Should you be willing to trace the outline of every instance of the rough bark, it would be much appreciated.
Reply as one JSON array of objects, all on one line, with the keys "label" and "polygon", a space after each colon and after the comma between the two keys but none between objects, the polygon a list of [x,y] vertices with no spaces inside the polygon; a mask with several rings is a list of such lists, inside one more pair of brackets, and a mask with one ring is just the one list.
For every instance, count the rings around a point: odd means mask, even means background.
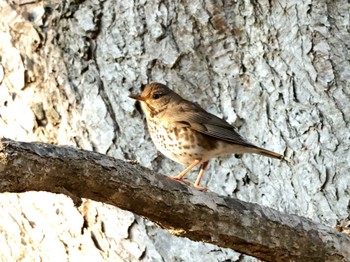
[{"label": "rough bark", "polygon": [[[214,192],[249,202],[253,202],[285,212],[305,216],[315,221],[333,227],[338,224],[346,227],[349,219],[350,180],[349,167],[350,76],[349,25],[350,4],[345,0],[327,1],[264,1],[166,1],[152,0],[18,1],[0,1],[0,136],[22,141],[41,141],[63,145],[70,145],[124,159],[136,159],[142,165],[164,174],[176,174],[184,168],[162,157],[150,141],[143,119],[133,101],[127,98],[130,92],[140,92],[140,86],[152,81],[162,81],[188,99],[197,101],[202,107],[232,123],[242,135],[254,143],[285,154],[287,162],[277,162],[259,156],[228,157],[212,160],[202,181]],[[75,207],[70,199],[61,195],[30,193],[0,195],[0,219],[0,260],[81,260],[92,258],[96,261],[114,260],[141,261],[256,261],[256,259],[210,245],[177,238],[128,212],[92,201],[84,201],[80,208]]]},{"label": "rough bark", "polygon": [[189,238],[193,240],[207,242],[223,247],[230,248],[266,261],[349,261],[350,253],[350,238],[346,235],[338,232],[334,229],[313,222],[303,217],[284,214],[270,208],[207,192],[202,192],[144,168],[138,165],[119,160],[100,154],[76,149],[69,147],[61,147],[40,143],[25,143],[2,139],[0,146],[0,192],[21,192],[33,190],[67,194],[76,199],[83,197],[107,203],[132,212],[151,220],[175,235]]}]

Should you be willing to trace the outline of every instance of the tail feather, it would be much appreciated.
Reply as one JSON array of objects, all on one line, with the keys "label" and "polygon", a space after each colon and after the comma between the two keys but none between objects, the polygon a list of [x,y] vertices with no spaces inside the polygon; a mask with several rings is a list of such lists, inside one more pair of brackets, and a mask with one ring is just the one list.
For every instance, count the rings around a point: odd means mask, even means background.
[{"label": "tail feather", "polygon": [[277,153],[261,148],[257,148],[257,149],[256,153],[261,155],[269,157],[279,159],[281,160],[285,157],[282,155]]}]

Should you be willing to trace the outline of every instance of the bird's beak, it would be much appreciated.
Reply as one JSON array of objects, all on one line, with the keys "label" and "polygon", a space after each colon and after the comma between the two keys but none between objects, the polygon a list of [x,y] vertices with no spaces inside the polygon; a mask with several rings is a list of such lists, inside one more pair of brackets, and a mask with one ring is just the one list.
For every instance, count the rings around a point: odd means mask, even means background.
[{"label": "bird's beak", "polygon": [[145,101],[145,98],[138,95],[130,94],[129,97],[136,100],[141,101]]}]

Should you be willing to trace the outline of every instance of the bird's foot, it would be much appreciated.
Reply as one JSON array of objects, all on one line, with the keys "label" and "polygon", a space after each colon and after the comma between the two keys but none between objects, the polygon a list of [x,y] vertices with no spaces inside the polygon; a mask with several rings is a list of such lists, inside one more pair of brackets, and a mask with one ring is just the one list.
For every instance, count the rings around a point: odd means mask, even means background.
[{"label": "bird's foot", "polygon": [[178,176],[169,176],[171,179],[179,181],[182,181],[183,176],[176,175]]},{"label": "bird's foot", "polygon": [[199,186],[200,185],[193,184],[192,186],[199,190],[204,192],[208,190],[207,188]]},{"label": "bird's foot", "polygon": [[182,175],[181,177],[177,175],[178,176],[169,176],[170,179],[171,177],[171,179],[179,181],[189,186],[191,186],[201,191],[207,191],[208,189],[204,187],[202,187],[200,186],[187,181],[184,181]]},{"label": "bird's foot", "polygon": [[183,183],[189,186],[196,188],[198,190],[203,191],[203,192],[208,190],[207,188],[203,187],[200,186],[192,183],[188,181],[180,181]]}]

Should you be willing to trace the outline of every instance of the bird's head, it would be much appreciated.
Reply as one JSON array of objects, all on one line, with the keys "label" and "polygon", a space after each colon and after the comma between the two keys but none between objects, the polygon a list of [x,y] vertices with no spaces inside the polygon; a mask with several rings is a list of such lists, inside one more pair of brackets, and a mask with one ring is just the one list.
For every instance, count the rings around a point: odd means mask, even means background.
[{"label": "bird's head", "polygon": [[147,117],[150,116],[152,117],[165,110],[172,101],[176,101],[182,98],[179,96],[165,85],[158,83],[149,83],[140,95],[129,95],[129,97],[137,100],[141,102],[141,106],[143,110]]}]

